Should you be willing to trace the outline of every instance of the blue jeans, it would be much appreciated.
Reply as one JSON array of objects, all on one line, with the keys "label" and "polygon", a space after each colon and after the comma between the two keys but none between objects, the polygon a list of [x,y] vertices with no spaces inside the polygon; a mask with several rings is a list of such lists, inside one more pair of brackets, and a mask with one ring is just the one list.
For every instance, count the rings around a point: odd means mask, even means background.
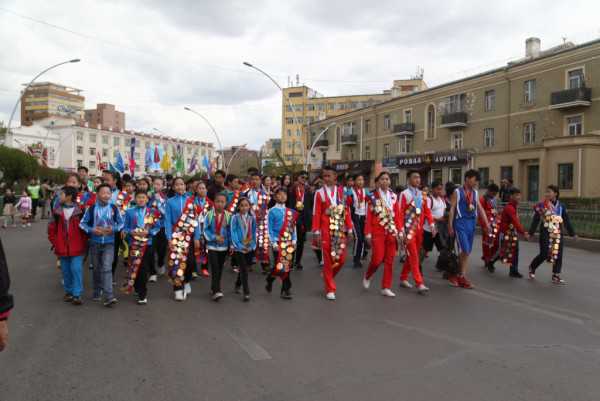
[{"label": "blue jeans", "polygon": [[110,243],[106,244],[102,244],[90,243],[90,255],[93,266],[93,286],[94,290],[93,295],[95,299],[103,295],[106,300],[114,298],[112,282],[113,281],[112,266],[114,255],[114,244]]},{"label": "blue jeans", "polygon": [[60,261],[64,284],[65,293],[69,294],[75,297],[80,297],[83,290],[82,265],[83,259],[83,255],[79,256],[65,257],[60,257]]}]

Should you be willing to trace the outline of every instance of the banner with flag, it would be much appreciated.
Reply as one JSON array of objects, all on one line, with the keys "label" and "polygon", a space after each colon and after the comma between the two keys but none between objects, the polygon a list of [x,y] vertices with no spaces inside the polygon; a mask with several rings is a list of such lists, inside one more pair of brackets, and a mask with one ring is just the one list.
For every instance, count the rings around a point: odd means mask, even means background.
[{"label": "banner with flag", "polygon": [[181,147],[178,143],[177,148],[177,153],[175,157],[175,167],[176,171],[180,173],[184,173],[184,169],[183,152]]},{"label": "banner with flag", "polygon": [[193,173],[196,169],[197,165],[197,151],[196,151],[193,156],[191,160],[190,164],[188,168],[188,174],[189,174]]},{"label": "banner with flag", "polygon": [[147,147],[145,152],[145,156],[144,158],[146,171],[150,171],[152,167],[153,161],[153,151],[151,147]]},{"label": "banner with flag", "polygon": [[165,150],[164,155],[160,164],[161,169],[166,173],[170,171],[171,167],[171,160],[168,153]]},{"label": "banner with flag", "polygon": [[125,169],[125,165],[124,160],[119,150],[117,153],[115,163],[113,167],[117,170],[116,171],[122,174],[123,173]]},{"label": "banner with flag", "polygon": [[209,179],[211,176],[212,170],[210,161],[208,155],[205,154],[202,161],[202,164],[204,168],[207,173]]},{"label": "banner with flag", "polygon": [[131,138],[130,156],[129,161],[129,169],[132,177],[134,176],[136,163],[134,158],[135,152],[136,138]]}]

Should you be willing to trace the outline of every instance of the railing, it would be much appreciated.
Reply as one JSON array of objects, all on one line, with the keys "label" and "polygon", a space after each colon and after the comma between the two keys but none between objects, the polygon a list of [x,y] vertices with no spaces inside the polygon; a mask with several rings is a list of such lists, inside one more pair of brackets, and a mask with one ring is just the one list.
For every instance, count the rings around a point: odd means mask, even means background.
[{"label": "railing", "polygon": [[327,148],[329,145],[329,143],[328,139],[320,139],[315,143],[315,147],[322,148]]},{"label": "railing", "polygon": [[342,134],[341,137],[341,144],[344,145],[354,145],[356,144],[358,139],[357,134]]},{"label": "railing", "polygon": [[571,104],[571,103],[580,105],[581,102],[587,103],[591,102],[592,97],[592,93],[591,88],[581,87],[571,89],[563,90],[551,93],[551,105],[555,106],[567,104]]},{"label": "railing", "polygon": [[442,115],[442,126],[466,126],[468,121],[468,115],[465,111],[456,112],[448,113]]},{"label": "railing", "polygon": [[415,124],[411,122],[406,122],[408,123],[395,124],[393,127],[393,133],[398,134],[414,134],[415,128]]},{"label": "railing", "polygon": [[[571,209],[567,211],[569,216],[571,223],[574,228],[577,235],[583,237],[600,239],[600,211],[594,210]],[[523,203],[518,206],[518,211],[521,223],[526,230],[528,230],[534,215],[533,204]]]}]

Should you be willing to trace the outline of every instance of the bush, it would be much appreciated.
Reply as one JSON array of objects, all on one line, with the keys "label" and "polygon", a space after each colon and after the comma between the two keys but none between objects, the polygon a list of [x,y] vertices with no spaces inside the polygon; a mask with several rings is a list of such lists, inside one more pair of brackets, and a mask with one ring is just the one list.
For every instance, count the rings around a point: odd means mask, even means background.
[{"label": "bush", "polygon": [[38,163],[37,159],[20,150],[6,147],[7,146],[0,146],[0,170],[4,175],[3,180],[10,183],[21,180],[26,180],[35,177],[41,180],[48,179],[61,183],[65,181],[67,174],[65,171],[42,166]]}]

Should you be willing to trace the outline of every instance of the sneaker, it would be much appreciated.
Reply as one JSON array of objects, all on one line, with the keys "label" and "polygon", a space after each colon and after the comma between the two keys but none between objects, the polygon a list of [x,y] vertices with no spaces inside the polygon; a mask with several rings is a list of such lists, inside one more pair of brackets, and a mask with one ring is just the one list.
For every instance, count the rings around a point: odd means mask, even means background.
[{"label": "sneaker", "polygon": [[31,223],[27,223],[27,227],[31,227]]},{"label": "sneaker", "polygon": [[210,273],[209,273],[208,269],[202,269],[201,271],[201,275],[205,277],[210,277]]},{"label": "sneaker", "polygon": [[214,294],[213,293],[212,300],[216,302],[220,301],[221,297],[222,299],[224,295],[223,293],[219,291]]},{"label": "sneaker", "polygon": [[300,264],[299,264],[295,266],[295,270],[303,270],[303,266]]},{"label": "sneaker", "polygon": [[535,272],[530,266],[528,274],[530,280],[534,280],[535,278]]},{"label": "sneaker", "polygon": [[234,293],[236,294],[240,294],[241,292],[241,285],[237,285],[237,283],[234,288]]},{"label": "sneaker", "polygon": [[159,266],[157,270],[157,274],[160,275],[164,275],[166,273],[166,269],[165,266]]},{"label": "sneaker", "polygon": [[494,273],[495,271],[495,267],[493,263],[490,262],[486,264],[487,269],[489,273]]},{"label": "sneaker", "polygon": [[370,286],[371,282],[370,280],[365,277],[363,277],[362,284],[364,289],[368,290]]},{"label": "sneaker", "polygon": [[73,296],[69,294],[65,294],[63,298],[63,301],[66,302],[72,302],[73,300]]},{"label": "sneaker", "polygon": [[400,283],[400,287],[409,289],[413,288],[413,286],[409,281],[405,280],[401,280]]},{"label": "sneaker", "polygon": [[355,261],[353,265],[354,268],[363,268],[363,266],[361,262],[359,261]]},{"label": "sneaker", "polygon": [[552,283],[554,284],[561,285],[565,285],[566,283],[566,281],[561,278],[558,274],[553,274],[552,277]]},{"label": "sneaker", "polygon": [[181,302],[185,300],[184,291],[184,290],[179,289],[181,290],[176,290],[174,293],[174,299],[177,301]]},{"label": "sneaker", "polygon": [[324,266],[324,263],[322,259],[319,263],[319,266],[322,267]]},{"label": "sneaker", "polygon": [[292,299],[292,295],[290,291],[282,291],[280,295],[281,298],[286,300],[290,300]]},{"label": "sneaker", "polygon": [[429,288],[423,284],[421,284],[417,286],[417,288],[418,294],[422,295],[426,295],[429,291]]},{"label": "sneaker", "polygon": [[138,299],[137,302],[138,305],[146,305],[148,301],[147,302],[147,298],[142,298],[144,299]]},{"label": "sneaker", "polygon": [[92,301],[95,302],[99,302],[103,299],[102,298],[99,294],[98,296],[93,296]]},{"label": "sneaker", "polygon": [[461,288],[468,289],[473,289],[474,287],[468,279],[464,276],[460,276],[459,278],[458,276],[458,281]]},{"label": "sneaker", "polygon": [[456,287],[460,287],[460,284],[458,276],[454,275],[450,275],[448,278],[448,282],[450,286]]},{"label": "sneaker", "polygon": [[234,273],[236,273],[236,274],[240,272],[240,271],[239,267],[234,267],[232,268]]},{"label": "sneaker", "polygon": [[394,297],[397,295],[391,291],[392,290],[386,288],[381,290],[381,295],[382,295],[386,297]]},{"label": "sneaker", "polygon": [[332,301],[336,300],[336,294],[333,292],[328,292],[326,295],[326,299]]},{"label": "sneaker", "polygon": [[268,293],[272,293],[273,281],[268,280],[266,284],[265,288]]},{"label": "sneaker", "polygon": [[149,280],[148,278],[148,282],[154,283],[157,282],[157,276],[155,273],[154,275],[150,275]]},{"label": "sneaker", "polygon": [[509,275],[510,277],[515,278],[521,278],[524,276],[519,272],[510,272]]},{"label": "sneaker", "polygon": [[102,304],[106,307],[111,307],[117,303],[118,301],[114,296],[113,298],[105,300],[106,301]]},{"label": "sneaker", "polygon": [[24,224],[22,224],[22,228],[26,228],[26,225]]},{"label": "sneaker", "polygon": [[189,283],[185,283],[184,288],[185,296],[186,296],[192,293],[191,284]]},{"label": "sneaker", "polygon": [[199,277],[198,273],[194,271],[193,273],[192,271],[192,278],[196,278]]},{"label": "sneaker", "polygon": [[78,306],[82,305],[83,303],[82,298],[78,296],[74,296],[72,299],[72,304]]},{"label": "sneaker", "polygon": [[250,300],[250,296],[251,295],[247,294],[243,296],[243,302],[249,302]]}]

